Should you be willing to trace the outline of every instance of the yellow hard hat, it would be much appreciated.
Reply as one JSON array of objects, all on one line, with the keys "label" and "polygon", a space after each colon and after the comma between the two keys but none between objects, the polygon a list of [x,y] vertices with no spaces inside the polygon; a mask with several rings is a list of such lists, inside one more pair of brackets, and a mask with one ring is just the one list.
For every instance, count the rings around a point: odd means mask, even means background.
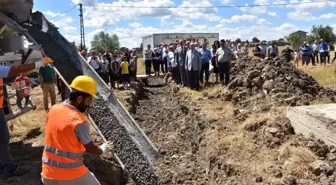
[{"label": "yellow hard hat", "polygon": [[97,97],[95,96],[96,92],[96,83],[91,77],[82,75],[83,76],[77,76],[72,82],[70,86],[73,89],[78,91],[87,93],[94,97]]}]

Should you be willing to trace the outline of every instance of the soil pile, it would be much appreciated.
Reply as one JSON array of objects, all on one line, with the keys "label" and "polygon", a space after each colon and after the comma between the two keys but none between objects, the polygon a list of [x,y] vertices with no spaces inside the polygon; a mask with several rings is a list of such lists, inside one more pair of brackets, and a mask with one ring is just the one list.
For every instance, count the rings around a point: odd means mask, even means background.
[{"label": "soil pile", "polygon": [[222,94],[223,99],[242,106],[246,106],[258,102],[263,102],[277,106],[284,105],[294,106],[299,105],[307,105],[321,98],[328,98],[331,102],[335,102],[334,98],[335,92],[330,89],[326,89],[319,85],[313,77],[302,71],[297,69],[292,63],[288,63],[284,58],[280,57],[265,60],[257,58],[246,57],[232,62],[231,72],[232,80],[228,87],[228,91]]}]

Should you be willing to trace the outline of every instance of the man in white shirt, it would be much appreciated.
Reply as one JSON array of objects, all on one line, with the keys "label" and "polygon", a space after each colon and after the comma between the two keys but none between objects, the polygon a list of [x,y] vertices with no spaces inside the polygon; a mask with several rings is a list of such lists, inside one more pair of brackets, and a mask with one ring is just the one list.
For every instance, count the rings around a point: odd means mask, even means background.
[{"label": "man in white shirt", "polygon": [[319,63],[319,54],[318,56],[319,52],[319,44],[317,40],[314,41],[316,42],[312,45],[313,51],[313,65],[316,61],[316,63]]},{"label": "man in white shirt", "polygon": [[[228,84],[230,80],[230,68],[231,58],[233,54],[232,50],[226,46],[225,40],[223,38],[220,42],[221,46],[217,51],[215,55],[216,58],[218,62],[219,66],[220,80],[223,85],[228,85]],[[225,83],[224,80],[224,73],[225,75]]]},{"label": "man in white shirt", "polygon": [[146,75],[150,75],[149,76],[151,75],[151,70],[152,62],[154,54],[153,50],[151,50],[151,45],[149,44],[148,43],[147,48],[144,53],[144,57],[146,69]]},{"label": "man in white shirt", "polygon": [[266,56],[267,49],[266,45],[264,41],[260,42],[260,47],[259,45],[260,51],[260,58],[263,58],[263,60]]},{"label": "man in white shirt", "polygon": [[92,51],[91,54],[92,55],[89,60],[89,63],[93,69],[98,73],[96,74],[100,74],[100,72],[101,62],[98,56],[97,55],[96,51]]}]

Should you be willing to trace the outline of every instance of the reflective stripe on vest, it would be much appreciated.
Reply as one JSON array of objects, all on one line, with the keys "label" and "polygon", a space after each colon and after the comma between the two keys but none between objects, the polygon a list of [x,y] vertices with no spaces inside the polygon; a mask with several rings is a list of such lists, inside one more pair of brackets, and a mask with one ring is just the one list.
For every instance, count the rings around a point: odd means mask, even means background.
[{"label": "reflective stripe on vest", "polygon": [[62,157],[65,157],[73,159],[81,158],[82,157],[84,153],[75,153],[63,151],[57,149],[49,146],[44,146],[44,150],[46,151]]},{"label": "reflective stripe on vest", "polygon": [[74,162],[72,163],[65,163],[56,161],[49,159],[46,157],[42,157],[42,162],[49,165],[61,168],[66,168],[68,169],[75,168],[79,167],[83,165],[83,161]]}]

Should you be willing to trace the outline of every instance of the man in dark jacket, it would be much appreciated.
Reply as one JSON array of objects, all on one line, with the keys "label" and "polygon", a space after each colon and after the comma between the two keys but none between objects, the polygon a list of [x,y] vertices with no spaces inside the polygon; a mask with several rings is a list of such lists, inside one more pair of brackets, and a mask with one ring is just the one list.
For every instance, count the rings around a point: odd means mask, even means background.
[{"label": "man in dark jacket", "polygon": [[285,56],[287,62],[290,62],[292,57],[292,53],[294,52],[289,46],[288,44],[282,52],[283,56]]},{"label": "man in dark jacket", "polygon": [[177,79],[177,83],[183,85],[183,86],[187,86],[187,80],[186,76],[185,63],[186,54],[188,50],[188,49],[185,45],[182,39],[179,41],[179,45],[176,49],[175,54],[175,60],[177,64],[177,66],[179,70],[180,76],[179,74],[180,78],[181,79]]}]

